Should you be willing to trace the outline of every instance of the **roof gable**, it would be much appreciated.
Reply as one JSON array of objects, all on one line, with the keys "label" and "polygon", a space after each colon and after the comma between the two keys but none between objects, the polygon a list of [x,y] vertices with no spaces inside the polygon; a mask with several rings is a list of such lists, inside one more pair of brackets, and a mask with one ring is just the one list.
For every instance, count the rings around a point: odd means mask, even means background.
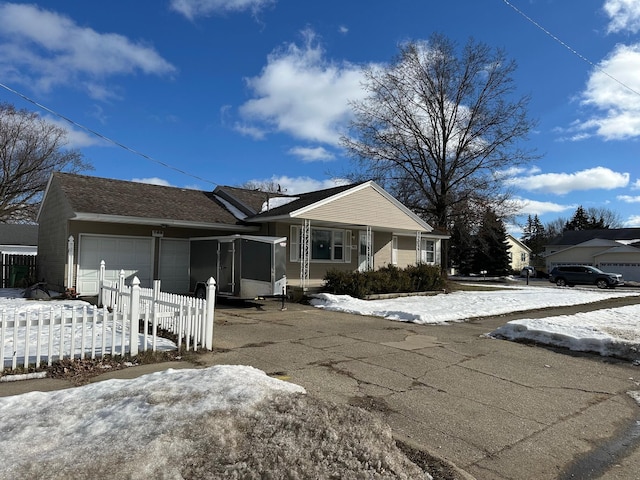
[{"label": "roof gable", "polygon": [[289,219],[304,219],[315,220],[320,222],[353,225],[366,225],[391,230],[405,230],[430,232],[434,229],[373,181],[337,187],[298,195],[290,202],[254,216],[249,220],[256,221],[269,221]]}]

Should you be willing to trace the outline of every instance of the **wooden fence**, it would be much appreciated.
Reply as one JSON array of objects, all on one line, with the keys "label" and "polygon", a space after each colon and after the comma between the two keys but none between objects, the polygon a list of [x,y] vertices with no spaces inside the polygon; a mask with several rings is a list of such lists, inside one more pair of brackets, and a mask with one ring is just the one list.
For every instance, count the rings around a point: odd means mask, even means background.
[{"label": "wooden fence", "polygon": [[36,280],[37,255],[15,254],[10,254],[2,253],[0,263],[1,288],[25,288],[29,286],[27,282]]},{"label": "wooden fence", "polygon": [[17,310],[0,312],[0,373],[6,368],[14,370],[19,367],[40,366],[44,363],[50,366],[56,360],[81,358],[98,358],[106,355],[135,356],[141,351],[157,351],[159,328],[176,334],[178,349],[196,350],[200,348],[211,350],[213,346],[213,334],[215,291],[215,281],[211,278],[208,283],[206,300],[162,293],[158,282],[153,289],[142,289],[138,278],[134,277],[130,286],[124,285],[124,271],[121,277],[114,285],[101,277],[100,306],[83,305],[75,307],[68,304],[22,311]]}]

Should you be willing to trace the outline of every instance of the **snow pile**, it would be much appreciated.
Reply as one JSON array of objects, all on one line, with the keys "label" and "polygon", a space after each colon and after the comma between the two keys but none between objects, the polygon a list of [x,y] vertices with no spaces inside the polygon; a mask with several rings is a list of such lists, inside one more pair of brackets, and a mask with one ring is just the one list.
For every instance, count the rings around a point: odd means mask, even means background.
[{"label": "snow pile", "polygon": [[553,307],[592,303],[610,298],[638,295],[638,292],[617,290],[572,289],[536,287],[509,287],[503,286],[499,289],[487,291],[460,291],[449,294],[442,294],[431,296],[415,296],[378,300],[359,300],[346,295],[318,294],[311,301],[311,305],[328,310],[383,317],[388,319],[423,324],[438,324],[463,321],[472,318],[505,314],[511,312]]},{"label": "snow pile", "polygon": [[640,316],[640,305],[632,305],[613,309],[604,309],[591,312],[554,316],[538,319],[523,319],[511,321],[490,333],[492,337],[514,340],[528,340],[578,351],[594,352],[604,356],[613,356],[634,361],[640,360],[640,326],[637,321]]},{"label": "snow pile", "polygon": [[169,370],[129,380],[111,380],[77,388],[45,393],[35,392],[0,399],[0,449],[3,458],[0,479],[31,478],[66,479],[109,478],[120,479],[181,478],[430,478],[396,449],[389,428],[364,411],[355,408],[324,403],[306,396],[302,387],[268,377],[264,372],[248,366],[216,366],[198,370]]}]

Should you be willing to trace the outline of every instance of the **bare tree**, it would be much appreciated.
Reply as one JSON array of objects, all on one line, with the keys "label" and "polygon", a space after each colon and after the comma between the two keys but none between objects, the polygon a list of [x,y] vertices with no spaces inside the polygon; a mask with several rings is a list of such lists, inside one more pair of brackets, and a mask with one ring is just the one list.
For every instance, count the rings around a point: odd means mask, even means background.
[{"label": "bare tree", "polygon": [[7,104],[0,104],[0,161],[2,168],[2,174],[0,178],[0,223],[30,222],[35,220],[37,208],[51,172],[64,170],[77,172],[91,167],[83,162],[82,156],[78,151],[65,149],[67,134],[66,130],[45,120],[35,113],[24,110],[17,110],[14,106]]},{"label": "bare tree", "polygon": [[354,176],[372,178],[381,183],[409,207],[435,226],[448,231],[458,205],[468,203],[489,204],[497,209],[509,195],[502,185],[500,171],[526,163],[533,158],[532,154],[518,146],[519,141],[525,140],[534,123],[527,117],[528,97],[514,98],[515,89],[512,75],[516,67],[501,50],[492,51],[487,45],[470,40],[457,57],[456,44],[436,33],[428,42],[411,42],[400,47],[399,55],[391,65],[384,67],[375,66],[366,68],[364,86],[368,94],[363,100],[352,102],[354,116],[348,136],[342,137],[342,144],[356,162],[358,170]]},{"label": "bare tree", "polygon": [[608,229],[616,229],[624,227],[624,221],[619,213],[609,209],[605,207],[588,207],[586,210],[587,215],[593,219],[602,220],[603,228]]}]

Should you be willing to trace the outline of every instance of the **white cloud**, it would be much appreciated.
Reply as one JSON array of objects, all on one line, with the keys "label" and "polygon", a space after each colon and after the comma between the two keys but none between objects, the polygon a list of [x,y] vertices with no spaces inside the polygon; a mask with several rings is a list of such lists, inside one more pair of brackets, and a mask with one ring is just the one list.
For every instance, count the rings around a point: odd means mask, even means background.
[{"label": "white cloud", "polygon": [[631,185],[631,189],[633,190],[637,190],[640,189],[640,179],[638,179]]},{"label": "white cloud", "polygon": [[297,138],[310,141],[337,145],[343,129],[350,118],[351,112],[347,101],[362,98],[365,93],[361,87],[361,68],[348,64],[337,64],[329,62],[324,58],[324,50],[316,44],[313,32],[305,31],[306,44],[302,47],[292,44],[269,55],[267,64],[263,69],[259,76],[247,79],[247,86],[253,91],[255,98],[250,100],[240,107],[240,114],[246,121],[261,124],[260,130],[273,130],[287,133]]},{"label": "white cloud", "polygon": [[625,203],[640,203],[640,196],[619,195],[619,196],[615,197],[620,201],[621,201]]},{"label": "white cloud", "polygon": [[565,194],[573,191],[601,189],[608,190],[627,186],[629,182],[629,173],[622,173],[616,172],[604,167],[597,167],[572,173],[551,173],[532,175],[516,178],[512,178],[505,181],[508,185],[515,186],[524,190],[558,194]]},{"label": "white cloud", "polygon": [[108,142],[84,130],[76,129],[68,122],[61,119],[48,116],[43,118],[49,123],[53,124],[67,131],[67,147],[74,149],[79,149],[92,146],[104,146],[108,145]]},{"label": "white cloud", "polygon": [[274,0],[171,0],[170,8],[186,17],[190,20],[194,20],[197,17],[207,17],[216,14],[222,14],[232,12],[250,11],[255,14],[270,4],[274,3]]},{"label": "white cloud", "polygon": [[171,186],[170,182],[164,179],[162,179],[158,177],[149,177],[147,178],[132,178],[131,181],[133,182],[149,184],[163,186]]},{"label": "white cloud", "polygon": [[273,176],[269,179],[254,179],[248,182],[259,184],[266,183],[273,183],[281,186],[282,192],[288,195],[296,195],[302,193],[330,188],[342,185],[346,185],[350,183],[348,180],[338,178],[322,180],[317,180],[310,177],[299,177],[277,176]]},{"label": "white cloud", "polygon": [[141,42],[133,42],[121,35],[113,33],[100,33],[90,28],[79,26],[69,17],[33,5],[6,3],[0,5],[0,18],[12,20],[0,22],[0,75],[6,79],[28,85],[45,92],[59,85],[71,85],[80,86],[93,98],[105,99],[117,96],[106,81],[110,76],[133,74],[139,72],[156,75],[165,75],[175,73],[175,67],[165,60],[151,47]]},{"label": "white cloud", "polygon": [[617,140],[640,137],[640,78],[637,74],[640,69],[640,44],[626,45],[619,44],[591,73],[585,91],[581,94],[583,106],[595,108],[594,114],[584,120],[576,121],[570,130],[577,132],[572,139],[580,140],[588,136],[596,135],[608,140]]},{"label": "white cloud", "polygon": [[606,0],[603,9],[610,18],[610,22],[607,28],[608,33],[616,33],[626,31],[633,33],[637,33],[640,29],[640,3],[636,0]]},{"label": "white cloud", "polygon": [[636,228],[640,227],[640,215],[633,215],[628,218],[625,222],[625,227],[630,228]]},{"label": "white cloud", "polygon": [[331,161],[335,159],[335,155],[328,151],[322,147],[294,147],[289,150],[288,153],[295,156],[299,157],[302,161],[307,162],[315,162],[319,161],[323,162],[327,161]]},{"label": "white cloud", "polygon": [[511,201],[511,205],[517,209],[516,215],[543,215],[547,213],[557,213],[575,209],[576,205],[565,205],[552,202],[545,202],[522,198],[516,198]]}]

